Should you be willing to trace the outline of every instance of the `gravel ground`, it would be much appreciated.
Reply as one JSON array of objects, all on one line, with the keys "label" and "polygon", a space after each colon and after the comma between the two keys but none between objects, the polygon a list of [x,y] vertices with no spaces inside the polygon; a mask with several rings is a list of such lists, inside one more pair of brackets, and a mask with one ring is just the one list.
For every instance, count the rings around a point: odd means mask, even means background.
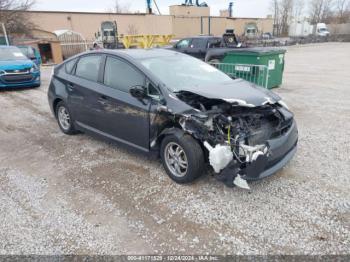
[{"label": "gravel ground", "polygon": [[182,186],[173,183],[166,175],[159,161],[83,134],[71,137],[62,134],[49,110],[46,94],[51,68],[43,68],[43,86],[37,89],[0,92],[1,113],[0,119],[0,254],[222,254],[347,254],[350,249],[350,87],[350,44],[327,43],[318,45],[298,46],[288,48],[285,82],[277,91],[295,112],[300,132],[300,141],[298,153],[285,169],[274,176],[251,184],[251,191],[227,188],[208,174],[192,185]]}]

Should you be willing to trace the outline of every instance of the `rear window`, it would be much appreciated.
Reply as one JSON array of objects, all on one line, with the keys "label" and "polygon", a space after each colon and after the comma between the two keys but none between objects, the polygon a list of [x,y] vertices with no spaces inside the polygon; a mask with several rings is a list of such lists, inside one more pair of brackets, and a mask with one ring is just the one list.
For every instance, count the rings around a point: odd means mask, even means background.
[{"label": "rear window", "polygon": [[85,56],[80,58],[77,64],[76,71],[76,76],[92,81],[97,82],[98,80],[99,71],[101,62],[102,56],[98,55],[88,55],[90,56]]},{"label": "rear window", "polygon": [[65,67],[66,73],[71,74],[72,74],[72,71],[76,63],[77,59],[74,59],[65,63]]},{"label": "rear window", "polygon": [[34,51],[32,47],[19,47],[19,48],[22,52],[23,54],[29,58],[30,58],[35,56]]},{"label": "rear window", "polygon": [[208,44],[208,48],[219,48],[221,45],[221,40],[220,38],[216,38],[214,39],[210,39]]}]

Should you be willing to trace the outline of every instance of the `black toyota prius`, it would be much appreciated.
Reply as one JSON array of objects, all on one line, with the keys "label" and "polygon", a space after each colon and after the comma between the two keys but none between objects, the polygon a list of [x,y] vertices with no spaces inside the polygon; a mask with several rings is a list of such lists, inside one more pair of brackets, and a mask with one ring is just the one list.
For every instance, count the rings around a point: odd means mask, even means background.
[{"label": "black toyota prius", "polygon": [[132,147],[145,152],[154,152],[158,154],[168,175],[177,183],[188,183],[193,181],[204,173],[208,164],[212,168],[216,178],[229,186],[236,185],[243,188],[249,188],[247,181],[260,179],[274,174],[291,160],[297,149],[298,133],[293,114],[279,96],[272,92],[241,79],[234,79],[208,64],[187,55],[168,50],[151,49],[149,50],[103,50],[87,52],[74,57],[55,67],[48,93],[49,103],[60,128],[65,134],[72,135],[78,132],[91,133],[112,141]]}]

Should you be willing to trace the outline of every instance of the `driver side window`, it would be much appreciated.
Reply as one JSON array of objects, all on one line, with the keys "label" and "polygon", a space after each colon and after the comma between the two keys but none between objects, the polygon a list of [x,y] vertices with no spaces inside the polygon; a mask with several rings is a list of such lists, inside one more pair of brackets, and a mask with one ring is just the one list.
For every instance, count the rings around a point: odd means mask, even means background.
[{"label": "driver side window", "polygon": [[188,39],[184,39],[180,41],[179,41],[176,46],[178,49],[188,48],[190,44],[190,40]]},{"label": "driver side window", "polygon": [[120,59],[112,57],[107,57],[105,66],[104,83],[105,85],[118,90],[123,91],[128,93],[130,89],[135,86],[144,86],[145,82],[145,76],[128,63]]},{"label": "driver side window", "polygon": [[151,97],[157,100],[160,100],[161,98],[161,94],[158,88],[155,87],[152,83],[148,83],[147,86],[147,94]]}]

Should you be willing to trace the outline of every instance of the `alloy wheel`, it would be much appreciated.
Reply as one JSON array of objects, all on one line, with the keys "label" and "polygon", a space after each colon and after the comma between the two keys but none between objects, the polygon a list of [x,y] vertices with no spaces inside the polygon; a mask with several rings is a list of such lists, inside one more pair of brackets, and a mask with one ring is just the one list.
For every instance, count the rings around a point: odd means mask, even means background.
[{"label": "alloy wheel", "polygon": [[164,157],[166,164],[168,168],[174,176],[179,177],[183,177],[186,175],[188,168],[188,162],[186,154],[182,147],[178,144],[174,142],[168,143],[164,151]]},{"label": "alloy wheel", "polygon": [[67,109],[63,106],[60,106],[58,110],[58,119],[60,124],[63,129],[67,131],[69,130],[71,126],[71,122],[69,113]]}]

